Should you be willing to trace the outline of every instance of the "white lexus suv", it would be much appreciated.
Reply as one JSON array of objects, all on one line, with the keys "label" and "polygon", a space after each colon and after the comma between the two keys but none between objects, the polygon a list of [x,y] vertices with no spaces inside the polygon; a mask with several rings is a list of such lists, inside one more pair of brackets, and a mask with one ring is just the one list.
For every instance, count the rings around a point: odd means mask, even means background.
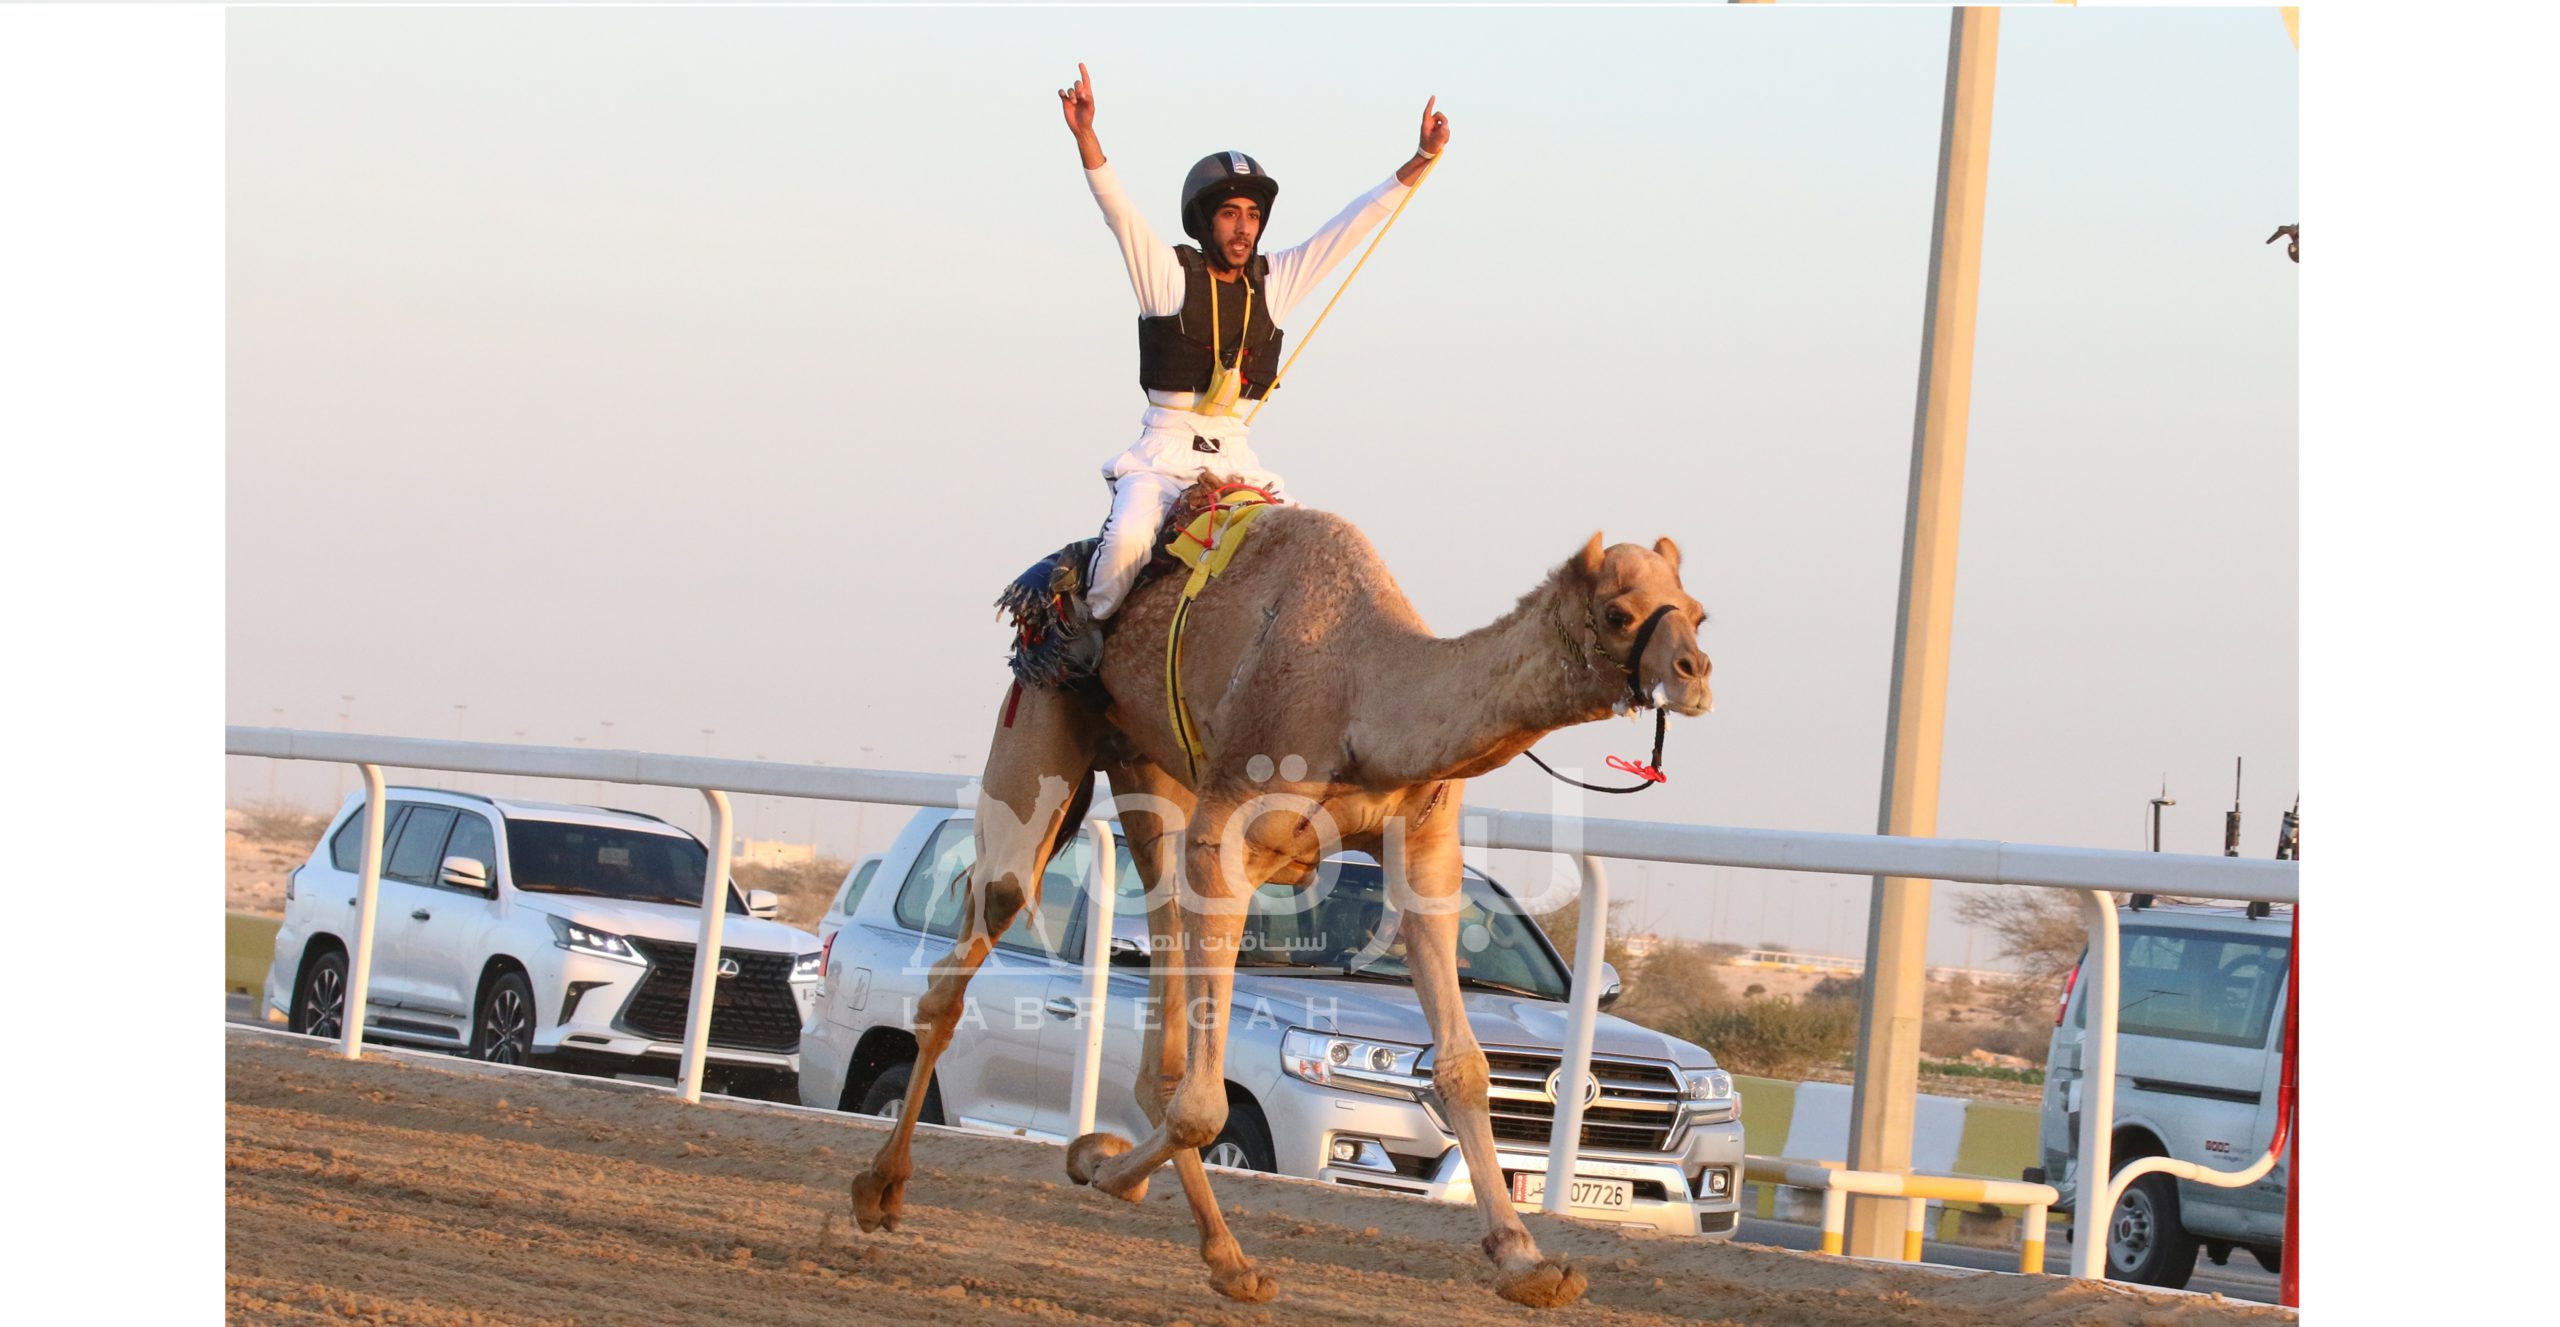
[{"label": "white lexus suv", "polygon": [[[366,1038],[446,1047],[497,1062],[672,1074],[678,1065],[693,974],[708,850],[688,832],[639,812],[507,800],[428,789],[390,788],[365,1022]],[[820,946],[815,936],[769,919],[770,895],[743,896],[731,885],[705,1068],[707,1079],[737,1093],[789,1099],[795,1092],[802,1027],[813,1010]],[[350,796],[307,862],[292,872],[263,999],[299,1033],[342,1036],[364,832],[365,802]]]}]

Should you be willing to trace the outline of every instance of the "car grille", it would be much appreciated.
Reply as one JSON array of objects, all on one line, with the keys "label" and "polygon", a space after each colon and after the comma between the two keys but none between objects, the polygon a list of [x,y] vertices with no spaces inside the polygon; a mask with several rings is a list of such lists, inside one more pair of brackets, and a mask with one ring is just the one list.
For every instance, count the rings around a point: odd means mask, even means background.
[{"label": "car grille", "polygon": [[[789,983],[795,959],[791,954],[724,948],[721,956],[737,961],[740,972],[716,981],[709,1039],[714,1046],[780,1053],[797,1051],[802,1020]],[[622,1010],[620,1024],[634,1033],[665,1041],[682,1041],[694,972],[696,948],[693,944],[629,937],[629,942],[650,965]]]},{"label": "car grille", "polygon": [[[1652,1154],[1668,1153],[1677,1118],[1682,1089],[1676,1072],[1667,1064],[1593,1056],[1590,1070],[1601,1082],[1601,1095],[1583,1113],[1581,1147]],[[1544,1052],[1486,1048],[1492,1133],[1497,1143],[1547,1145],[1551,1135],[1556,1106],[1547,1083],[1560,1064],[1560,1057]]]}]

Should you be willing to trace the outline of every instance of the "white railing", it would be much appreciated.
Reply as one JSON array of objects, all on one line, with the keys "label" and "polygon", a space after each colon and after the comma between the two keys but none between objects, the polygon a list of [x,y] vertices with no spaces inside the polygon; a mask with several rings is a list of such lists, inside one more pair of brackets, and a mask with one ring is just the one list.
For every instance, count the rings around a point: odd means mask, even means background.
[{"label": "white railing", "polygon": [[[2299,902],[2298,862],[1960,840],[1666,824],[1493,810],[1461,810],[1461,839],[1468,846],[1556,853],[1575,858],[1580,871],[1582,928],[1572,980],[1569,1043],[1550,1142],[1548,1173],[1571,1176],[1579,1152],[1582,1097],[1596,1017],[1607,886],[1598,858],[2068,889],[2084,893],[2091,942],[2082,979],[2095,982],[2080,1149],[2079,1229],[2096,1232],[2106,1228],[2118,1003],[2117,916],[2107,890],[2276,903]],[[381,766],[689,788],[702,791],[719,813],[721,794],[755,794],[917,806],[967,807],[974,780],[965,777],[579,748],[538,747],[236,726],[225,730],[230,755],[343,762],[363,767],[371,807],[355,954],[351,956],[345,1053],[358,1054],[380,864]],[[696,1099],[708,1025],[709,973],[716,973],[720,885],[725,869],[706,878],[704,934],[697,958],[698,999],[689,1007],[684,1060],[688,1099]],[[1091,937],[1107,948],[1111,902],[1107,812],[1098,808]],[[1094,1100],[1101,1009],[1095,997],[1077,1087],[1080,1118]],[[2102,1278],[2105,1240],[2093,1237],[2074,1243],[2074,1275]],[[1544,1209],[1564,1213],[1571,1185],[1550,1183]]]}]

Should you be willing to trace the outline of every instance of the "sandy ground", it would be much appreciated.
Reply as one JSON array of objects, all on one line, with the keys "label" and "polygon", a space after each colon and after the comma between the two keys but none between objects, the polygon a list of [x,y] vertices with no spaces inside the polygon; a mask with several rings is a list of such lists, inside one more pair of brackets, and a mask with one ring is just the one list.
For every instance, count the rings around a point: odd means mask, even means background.
[{"label": "sandy ground", "polygon": [[1064,1182],[1059,1148],[1002,1138],[924,1130],[902,1230],[861,1236],[846,1218],[845,1180],[882,1136],[869,1121],[750,1105],[689,1106],[660,1091],[529,1073],[488,1074],[432,1057],[381,1057],[350,1065],[297,1039],[240,1029],[227,1033],[227,1318],[236,1323],[537,1324],[846,1324],[1133,1323],[1255,1326],[1299,1321],[1405,1327],[1485,1320],[1571,1324],[1746,1323],[1759,1327],[2041,1325],[2160,1327],[2290,1320],[2283,1311],[2045,1278],[1933,1273],[1529,1217],[1543,1247],[1572,1258],[1592,1279],[1585,1303],[1539,1314],[1495,1297],[1472,1210],[1296,1182],[1219,1176],[1237,1236],[1282,1286],[1271,1304],[1238,1306],[1210,1292],[1170,1173],[1135,1207]]}]

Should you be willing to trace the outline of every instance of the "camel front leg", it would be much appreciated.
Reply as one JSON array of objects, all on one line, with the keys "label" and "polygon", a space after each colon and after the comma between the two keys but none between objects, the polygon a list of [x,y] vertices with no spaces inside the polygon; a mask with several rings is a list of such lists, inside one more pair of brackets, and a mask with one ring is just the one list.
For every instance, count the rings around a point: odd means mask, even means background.
[{"label": "camel front leg", "polygon": [[968,872],[961,938],[936,966],[915,1014],[916,1051],[902,1114],[870,1164],[851,1181],[851,1204],[861,1230],[896,1229],[902,1211],[904,1189],[913,1172],[910,1146],[936,1066],[965,1010],[965,991],[993,944],[1023,907],[1036,905],[1040,882],[1061,833],[1073,829],[1062,824],[1074,792],[1088,773],[1099,738],[1098,722],[1079,702],[1053,692],[1025,689],[995,730],[982,780],[974,824],[976,861]]},{"label": "camel front leg", "polygon": [[[1534,1240],[1514,1209],[1490,1127],[1487,1063],[1466,1016],[1457,977],[1456,955],[1462,897],[1462,870],[1453,816],[1438,821],[1449,830],[1416,827],[1407,834],[1390,833],[1382,856],[1390,883],[1405,905],[1399,931],[1406,944],[1408,969],[1436,1045],[1433,1089],[1456,1135],[1472,1180],[1476,1204],[1487,1230],[1481,1246],[1497,1268],[1496,1290],[1505,1298],[1531,1307],[1556,1307],[1576,1302],[1587,1288],[1585,1276],[1565,1262],[1541,1257]],[[1569,1183],[1569,1177],[1550,1175],[1549,1183]]]},{"label": "camel front leg", "polygon": [[[1221,805],[1195,813],[1181,859],[1196,893],[1176,898],[1178,985],[1187,995],[1179,1007],[1162,1010],[1164,1049],[1158,1066],[1176,1066],[1179,1076],[1149,1137],[1134,1146],[1108,1133],[1088,1134],[1069,1146],[1070,1178],[1132,1201],[1142,1198],[1147,1177],[1173,1159],[1200,1236],[1200,1251],[1218,1293],[1243,1302],[1265,1302],[1276,1294],[1277,1282],[1248,1259],[1226,1225],[1198,1152],[1223,1129],[1228,1110],[1223,1069],[1224,1043],[1238,947],[1255,884],[1274,864],[1248,845],[1232,862],[1220,850],[1220,837],[1232,808]],[[1182,1046],[1178,1062],[1170,1042]]]}]

